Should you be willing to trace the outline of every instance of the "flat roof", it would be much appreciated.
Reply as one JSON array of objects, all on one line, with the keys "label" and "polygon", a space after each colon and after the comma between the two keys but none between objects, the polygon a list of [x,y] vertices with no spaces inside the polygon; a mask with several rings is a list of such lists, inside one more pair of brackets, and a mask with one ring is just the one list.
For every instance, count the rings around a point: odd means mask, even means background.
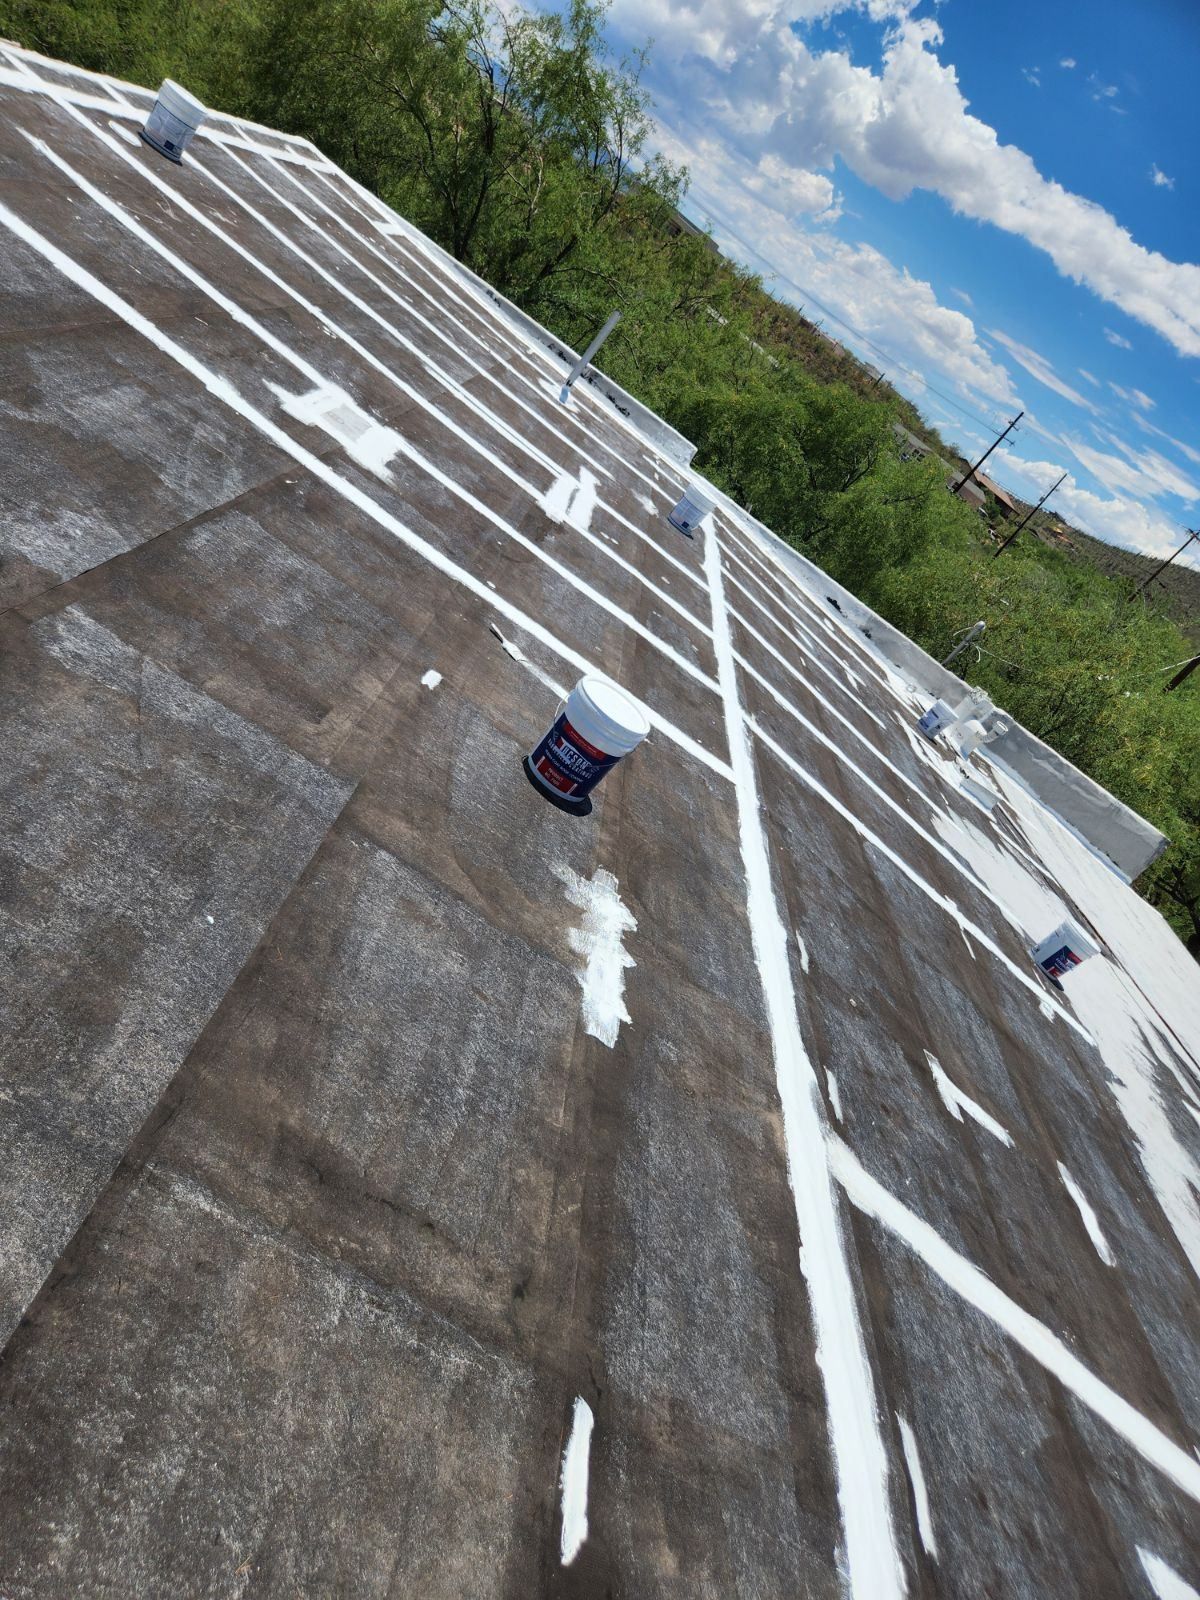
[{"label": "flat roof", "polygon": [[[1199,1579],[1200,990],[1194,965],[1157,914],[1000,766],[915,730],[926,703],[752,522],[725,504],[688,540],[666,518],[690,477],[583,384],[561,404],[562,365],[446,258],[303,142],[213,117],[176,168],[137,140],[147,93],[0,49],[0,254],[4,257],[0,688],[4,829],[0,1364],[0,1593],[507,1595],[548,1591],[668,1595],[1145,1594]],[[541,800],[520,765],[583,672],[606,673],[646,706],[653,728],[577,819]],[[1104,948],[1051,989],[1029,950],[1067,917]]]}]

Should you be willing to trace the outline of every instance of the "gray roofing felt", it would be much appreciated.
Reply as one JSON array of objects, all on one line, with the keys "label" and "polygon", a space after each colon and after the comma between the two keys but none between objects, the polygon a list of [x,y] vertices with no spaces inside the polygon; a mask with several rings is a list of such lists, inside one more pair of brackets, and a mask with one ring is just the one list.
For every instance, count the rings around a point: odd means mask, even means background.
[{"label": "gray roofing felt", "polygon": [[[527,1596],[1187,1596],[1200,1582],[1200,1072],[1197,973],[1160,919],[1007,772],[915,733],[920,697],[727,506],[690,543],[667,523],[681,470],[586,388],[559,403],[562,367],[436,251],[304,143],[214,117],[176,169],[136,140],[147,93],[0,49],[0,661],[2,1004],[0,1039],[0,1594]],[[590,818],[569,818],[538,797],[519,765],[587,667],[611,675],[650,710],[652,735],[605,780]],[[1106,947],[1051,991],[1028,949],[1068,914]]]}]

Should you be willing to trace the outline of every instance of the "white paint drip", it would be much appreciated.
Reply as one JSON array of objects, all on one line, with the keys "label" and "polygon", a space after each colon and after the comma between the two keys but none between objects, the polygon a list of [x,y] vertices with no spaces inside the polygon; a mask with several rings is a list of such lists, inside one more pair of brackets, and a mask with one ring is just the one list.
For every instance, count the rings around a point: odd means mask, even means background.
[{"label": "white paint drip", "polygon": [[969,953],[974,960],[978,959],[973,946],[965,929],[960,922],[959,929],[965,944]]},{"label": "white paint drip", "polygon": [[443,681],[442,674],[434,669],[429,669],[422,677],[420,681],[423,687],[430,690],[434,689]]},{"label": "white paint drip", "polygon": [[624,1003],[624,972],[637,964],[624,948],[624,935],[637,929],[637,921],[620,900],[616,877],[606,869],[598,868],[589,883],[568,866],[557,866],[554,871],[566,887],[567,899],[584,913],[582,928],[570,931],[568,938],[572,950],[585,958],[585,967],[576,974],[583,992],[581,1010],[585,1032],[611,1049],[615,1045],[621,1024],[632,1022]]},{"label": "white paint drip", "polygon": [[1139,1546],[1137,1552],[1143,1569],[1159,1600],[1200,1600],[1200,1593],[1176,1574],[1161,1558]]},{"label": "white paint drip", "polygon": [[843,1116],[839,1089],[836,1077],[833,1071],[827,1068],[825,1072],[828,1096],[833,1113],[840,1124],[843,1120]]},{"label": "white paint drip", "polygon": [[788,1166],[802,1245],[801,1265],[811,1300],[817,1361],[825,1389],[850,1592],[858,1600],[901,1600],[907,1587],[893,1529],[888,1491],[889,1463],[881,1432],[873,1378],[858,1318],[855,1292],[824,1144],[826,1126],[816,1073],[800,1032],[788,952],[788,937],[776,901],[747,722],[740,699],[728,608],[724,594],[718,538],[714,528],[704,540],[705,569],[712,598],[714,643],[733,773],[751,934],[767,1012],[783,1116]]},{"label": "white paint drip", "polygon": [[924,1053],[940,1098],[948,1111],[958,1121],[963,1121],[963,1111],[999,1141],[1011,1148],[1013,1141],[1007,1130],[966,1093],[957,1087],[945,1072],[936,1058],[928,1051]]},{"label": "white paint drip", "polygon": [[[594,664],[506,599],[488,590],[486,585],[392,515],[355,484],[344,479],[265,416],[226,379],[211,370],[126,301],[9,208],[0,203],[0,224],[46,259],[70,281],[90,295],[196,379],[203,388],[320,480],[439,571],[583,672],[600,672]],[[639,703],[652,724],[709,768],[732,781],[732,769],[644,702]]]},{"label": "white paint drip", "polygon": [[926,1485],[915,1437],[911,1427],[904,1417],[896,1413],[905,1462],[913,1492],[919,1537],[926,1554],[933,1560],[937,1560],[937,1549]]},{"label": "white paint drip", "polygon": [[801,967],[802,972],[807,975],[809,971],[809,953],[805,941],[799,933],[793,930],[793,934],[798,948]]},{"label": "white paint drip", "polygon": [[1095,1211],[1065,1165],[1060,1161],[1057,1166],[1060,1177],[1077,1208],[1090,1240],[1098,1255],[1106,1265],[1112,1266],[1116,1263],[1111,1248],[1102,1231]]},{"label": "white paint drip", "polygon": [[563,1456],[560,1481],[562,1499],[561,1562],[563,1566],[571,1565],[588,1535],[587,1507],[590,1441],[594,1422],[592,1410],[582,1397],[576,1397],[574,1404],[571,1432]]},{"label": "white paint drip", "polygon": [[1145,1459],[1191,1498],[1200,1503],[1200,1463],[1094,1374],[1052,1332],[1009,1297],[980,1270],[943,1240],[940,1235],[867,1173],[853,1153],[840,1139],[829,1137],[831,1169],[852,1203],[900,1238],[949,1288],[1002,1328],[1022,1348],[1131,1445]]}]

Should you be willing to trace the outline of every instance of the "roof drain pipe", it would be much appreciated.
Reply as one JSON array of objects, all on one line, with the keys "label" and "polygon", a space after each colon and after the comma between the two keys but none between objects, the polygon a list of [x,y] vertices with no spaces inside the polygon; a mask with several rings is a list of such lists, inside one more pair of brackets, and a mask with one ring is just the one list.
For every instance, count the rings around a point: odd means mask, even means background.
[{"label": "roof drain pipe", "polygon": [[568,402],[572,386],[592,360],[602,345],[621,319],[621,313],[618,309],[612,313],[583,353],[571,368],[560,394],[560,401],[564,404]]},{"label": "roof drain pipe", "polygon": [[153,108],[140,133],[142,140],[176,164],[182,164],[183,153],[206,115],[206,108],[183,88],[172,80],[168,79],[163,81]]}]

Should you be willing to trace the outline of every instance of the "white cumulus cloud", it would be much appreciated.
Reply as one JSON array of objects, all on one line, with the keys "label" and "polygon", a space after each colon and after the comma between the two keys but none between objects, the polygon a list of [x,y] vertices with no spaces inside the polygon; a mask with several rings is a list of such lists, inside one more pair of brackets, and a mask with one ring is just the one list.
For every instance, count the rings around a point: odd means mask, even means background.
[{"label": "white cumulus cloud", "polygon": [[[1183,354],[1200,355],[1200,266],[1176,262],[1143,246],[1103,207],[1042,175],[1028,153],[1000,141],[994,129],[969,111],[953,66],[938,59],[942,33],[934,19],[907,17],[905,4],[870,6],[872,14],[893,15],[880,73],[856,64],[841,50],[811,50],[791,24],[844,9],[844,0],[807,0],[799,7],[776,0],[615,0],[613,20],[629,33],[654,35],[675,99],[689,102],[689,115],[711,117],[754,167],[767,151],[802,172],[827,172],[838,158],[887,197],[901,200],[920,187],[938,193],[958,212],[1024,238],[1049,256],[1059,272],[1158,332]],[[1096,81],[1092,91],[1103,101],[1115,87]]]}]

